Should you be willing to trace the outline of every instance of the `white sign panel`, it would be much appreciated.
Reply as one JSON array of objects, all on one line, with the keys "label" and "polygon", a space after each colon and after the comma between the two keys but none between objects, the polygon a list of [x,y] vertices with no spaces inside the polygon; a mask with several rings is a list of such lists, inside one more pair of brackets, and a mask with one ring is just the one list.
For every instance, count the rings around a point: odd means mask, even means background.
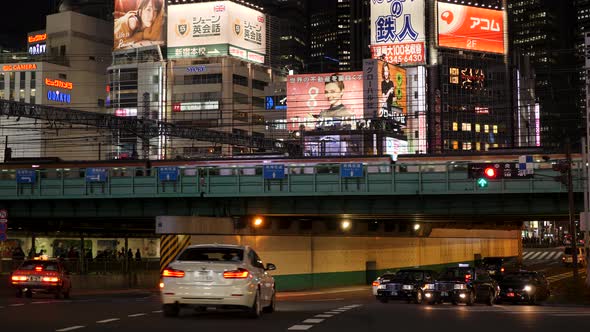
[{"label": "white sign panel", "polygon": [[[196,3],[168,6],[168,24],[167,28],[168,42],[168,47],[176,48],[185,47],[194,47],[212,45],[230,45],[237,48],[264,55],[266,48],[266,18],[264,14],[253,9],[228,1],[213,1],[215,2]],[[245,54],[243,58],[249,58]]]},{"label": "white sign panel", "polygon": [[390,137],[386,137],[385,144],[385,154],[393,156],[392,157],[392,161],[397,161],[398,157],[398,155],[403,154],[408,154],[408,143],[409,142]]},{"label": "white sign panel", "polygon": [[391,63],[408,64],[425,63],[425,0],[371,0],[370,6],[371,14],[371,49],[373,58],[381,58],[386,61]]}]

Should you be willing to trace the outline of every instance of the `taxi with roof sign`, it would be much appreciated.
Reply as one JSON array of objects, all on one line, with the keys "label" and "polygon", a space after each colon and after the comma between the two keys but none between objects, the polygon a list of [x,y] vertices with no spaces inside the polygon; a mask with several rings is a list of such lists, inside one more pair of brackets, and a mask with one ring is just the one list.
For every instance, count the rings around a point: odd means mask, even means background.
[{"label": "taxi with roof sign", "polygon": [[62,263],[57,260],[47,258],[47,256],[41,256],[26,260],[15,270],[11,273],[10,280],[12,287],[16,289],[16,296],[22,298],[23,294],[28,298],[32,297],[33,293],[40,293],[53,294],[55,298],[59,298],[63,295],[64,298],[69,298],[72,285],[69,275]]}]

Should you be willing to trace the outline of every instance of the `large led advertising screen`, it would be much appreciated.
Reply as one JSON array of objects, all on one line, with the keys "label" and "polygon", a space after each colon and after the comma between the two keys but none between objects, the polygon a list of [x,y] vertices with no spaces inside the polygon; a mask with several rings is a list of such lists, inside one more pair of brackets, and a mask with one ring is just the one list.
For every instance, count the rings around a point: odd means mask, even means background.
[{"label": "large led advertising screen", "polygon": [[168,58],[190,58],[208,56],[219,56],[228,54],[258,63],[264,63],[264,56],[266,52],[266,18],[264,14],[258,11],[230,1],[213,1],[215,2],[195,3],[169,6],[167,31],[168,41]]},{"label": "large led advertising screen", "polygon": [[438,46],[445,47],[501,54],[505,54],[504,35],[504,11],[439,2],[438,3]]},{"label": "large led advertising screen", "polygon": [[370,4],[371,16],[371,49],[373,58],[379,58],[391,63],[406,64],[425,64],[425,0],[406,0],[402,1],[382,0],[371,0]]},{"label": "large led advertising screen", "polygon": [[166,10],[164,0],[115,0],[114,25],[114,50],[127,49],[155,45],[165,45]]},{"label": "large led advertising screen", "polygon": [[364,119],[363,100],[363,72],[349,72],[328,74],[317,74],[289,75],[287,82],[287,99],[288,103],[287,114],[287,127],[289,131],[299,130],[301,125],[306,130],[339,130],[356,129],[356,123]]}]

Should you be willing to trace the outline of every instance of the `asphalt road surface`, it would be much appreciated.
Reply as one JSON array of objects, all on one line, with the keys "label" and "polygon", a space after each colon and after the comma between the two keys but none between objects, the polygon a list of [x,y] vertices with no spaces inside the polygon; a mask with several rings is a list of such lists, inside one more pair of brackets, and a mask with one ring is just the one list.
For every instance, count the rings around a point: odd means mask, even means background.
[{"label": "asphalt road surface", "polygon": [[173,331],[311,331],[318,332],[339,331],[386,331],[400,328],[409,331],[452,331],[467,330],[488,331],[508,331],[523,330],[550,331],[582,328],[590,323],[590,307],[507,305],[484,306],[420,305],[392,302],[385,304],[379,303],[371,296],[369,286],[321,292],[280,294],[275,313],[265,315],[259,319],[251,319],[238,312],[207,311],[203,313],[185,309],[178,318],[165,318],[162,314],[158,294],[149,292],[134,292],[119,294],[78,295],[69,300],[56,300],[48,296],[38,295],[29,300],[6,296],[0,297],[0,320],[3,331]]}]

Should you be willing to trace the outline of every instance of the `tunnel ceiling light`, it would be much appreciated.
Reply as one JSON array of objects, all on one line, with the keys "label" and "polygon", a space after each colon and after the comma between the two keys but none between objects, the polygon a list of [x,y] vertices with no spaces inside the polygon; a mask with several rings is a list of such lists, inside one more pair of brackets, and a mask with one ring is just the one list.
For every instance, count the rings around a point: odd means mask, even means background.
[{"label": "tunnel ceiling light", "polygon": [[341,229],[347,231],[345,230],[349,230],[351,228],[352,224],[350,221],[346,220],[345,220],[341,222]]}]

